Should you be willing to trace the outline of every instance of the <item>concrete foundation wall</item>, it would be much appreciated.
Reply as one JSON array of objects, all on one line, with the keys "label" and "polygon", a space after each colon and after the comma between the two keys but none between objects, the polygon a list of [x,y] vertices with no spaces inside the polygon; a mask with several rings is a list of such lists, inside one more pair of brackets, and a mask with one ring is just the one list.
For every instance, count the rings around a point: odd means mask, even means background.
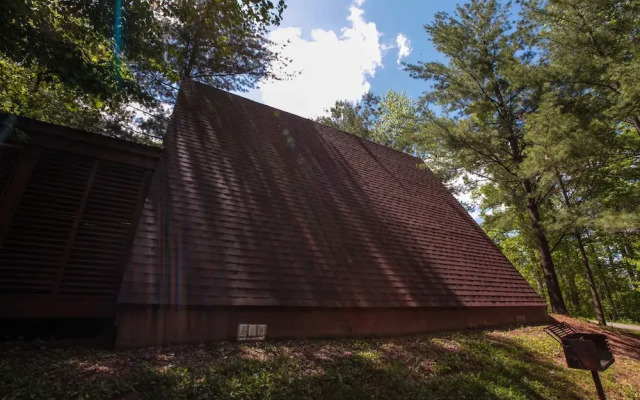
[{"label": "concrete foundation wall", "polygon": [[238,323],[267,324],[267,339],[344,337],[351,336],[388,336],[445,330],[499,326],[523,323],[517,318],[524,315],[527,324],[546,322],[548,317],[545,307],[497,307],[451,308],[375,309],[278,308],[274,307],[208,307],[190,308],[135,306],[120,305],[117,318],[116,348],[205,341],[236,340]]}]

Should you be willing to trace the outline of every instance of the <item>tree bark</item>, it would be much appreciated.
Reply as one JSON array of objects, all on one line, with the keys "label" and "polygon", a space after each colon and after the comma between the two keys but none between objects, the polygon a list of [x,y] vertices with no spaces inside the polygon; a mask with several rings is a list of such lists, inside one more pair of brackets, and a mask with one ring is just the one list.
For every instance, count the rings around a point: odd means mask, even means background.
[{"label": "tree bark", "polygon": [[613,320],[617,320],[617,311],[611,292],[610,288],[607,282],[606,277],[603,270],[602,271],[602,266],[598,263],[596,263],[595,268],[598,274],[600,279],[603,284],[601,288],[605,298],[611,307],[611,317]]},{"label": "tree bark", "polygon": [[640,120],[637,115],[632,117],[633,124],[638,135],[640,135]]},{"label": "tree bark", "polygon": [[187,78],[191,78],[195,65],[197,59],[200,54],[200,37],[202,26],[203,21],[198,19],[197,28],[193,34],[193,37],[188,39],[185,48],[185,57],[187,61],[186,63],[180,72],[180,77],[181,81]]},{"label": "tree bark", "polygon": [[575,273],[571,272],[566,275],[567,282],[570,289],[569,300],[572,305],[574,309],[579,310],[581,305],[579,295],[579,290],[575,281]]},{"label": "tree bark", "polygon": [[[532,226],[538,252],[551,307],[553,313],[568,315],[566,307],[560,288],[554,264],[552,258],[548,240],[540,224],[540,216],[537,201],[528,197],[527,200],[527,208]],[[532,192],[530,183],[526,180],[522,182],[526,193],[529,194]]]},{"label": "tree bark", "polygon": [[597,291],[591,267],[586,253],[585,248],[580,232],[576,230],[574,234],[577,241],[581,256],[584,267],[585,267],[587,278],[588,283],[595,308],[598,322],[599,325],[606,326],[606,322],[600,299]]},{"label": "tree bark", "polygon": [[[594,305],[598,322],[599,325],[606,326],[606,322],[600,299],[596,287],[592,271],[582,238],[582,234],[577,228],[574,232],[574,236],[577,242],[583,265],[584,266],[590,291]],[[572,203],[563,181],[562,177],[558,173],[558,179],[560,186],[567,208],[572,208]]]},{"label": "tree bark", "polygon": [[[602,267],[602,263],[596,260],[595,266],[596,272],[599,276],[602,283],[602,292],[605,298],[609,303],[611,307],[611,316],[613,320],[617,320],[617,311],[605,273]],[[610,268],[614,267],[613,255],[610,248],[607,246],[609,263]]]},{"label": "tree bark", "polygon": [[[565,303],[560,288],[547,237],[540,223],[540,217],[538,205],[538,201],[533,197],[534,191],[534,187],[532,183],[529,179],[525,179],[520,181],[525,193],[527,201],[527,208],[533,230],[540,261],[552,311],[554,313],[568,315]],[[504,100],[500,88],[497,84],[497,80],[494,79],[494,90],[498,103],[500,109],[505,111],[502,118],[508,131],[508,142],[512,152],[512,156],[517,169],[523,160],[522,151],[522,147],[514,128],[514,117],[505,105]]]},{"label": "tree bark", "polygon": [[40,88],[43,78],[43,72],[38,68],[36,68],[36,75],[33,86],[29,92],[30,95],[24,104],[25,110],[22,110],[23,114],[26,111],[29,116],[32,110],[35,106],[37,104],[38,96]]},{"label": "tree bark", "polygon": [[[633,290],[639,289],[635,282],[638,278],[636,273],[632,267],[628,264],[626,264],[625,269],[631,281],[630,283]],[[634,257],[633,250],[631,247],[626,244],[622,248],[622,253],[623,259],[632,258]],[[608,246],[607,248],[609,255],[610,264],[613,265],[613,260],[612,249]]]},{"label": "tree bark", "polygon": [[543,293],[545,288],[544,279],[542,274],[540,270],[538,270],[539,272],[540,273],[536,274],[536,282],[538,289],[539,293]]},{"label": "tree bark", "polygon": [[180,76],[181,80],[188,78],[192,76],[195,65],[196,60],[198,56],[199,48],[198,42],[199,40],[197,34],[194,40],[194,44],[189,48],[188,53],[188,60]]}]

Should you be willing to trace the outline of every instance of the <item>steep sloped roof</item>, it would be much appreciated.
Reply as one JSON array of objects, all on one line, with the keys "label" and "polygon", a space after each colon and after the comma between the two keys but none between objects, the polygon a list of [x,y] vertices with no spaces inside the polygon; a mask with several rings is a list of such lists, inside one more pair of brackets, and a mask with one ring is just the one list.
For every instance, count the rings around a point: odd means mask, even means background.
[{"label": "steep sloped roof", "polygon": [[120,303],[208,305],[357,307],[486,306],[541,306],[545,304],[441,183],[417,158],[271,107],[197,83],[184,82],[165,142],[164,153],[140,222],[119,298]]}]

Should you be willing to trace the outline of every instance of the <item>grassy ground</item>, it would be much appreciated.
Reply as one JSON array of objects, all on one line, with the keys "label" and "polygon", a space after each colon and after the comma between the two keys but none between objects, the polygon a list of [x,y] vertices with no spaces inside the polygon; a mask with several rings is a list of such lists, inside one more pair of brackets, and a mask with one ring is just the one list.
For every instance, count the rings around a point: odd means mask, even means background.
[{"label": "grassy ground", "polygon": [[[566,369],[560,346],[543,332],[541,327],[528,327],[523,329],[455,332],[390,339],[303,341],[281,341],[249,344],[225,343],[141,349],[117,352],[79,346],[63,348],[53,343],[25,343],[17,342],[0,344],[0,399],[65,399],[69,398],[124,399],[465,399],[590,399],[596,396],[589,372]],[[601,376],[609,399],[640,399],[640,356],[615,347],[616,363]],[[629,344],[635,337],[609,332],[613,344]]]}]

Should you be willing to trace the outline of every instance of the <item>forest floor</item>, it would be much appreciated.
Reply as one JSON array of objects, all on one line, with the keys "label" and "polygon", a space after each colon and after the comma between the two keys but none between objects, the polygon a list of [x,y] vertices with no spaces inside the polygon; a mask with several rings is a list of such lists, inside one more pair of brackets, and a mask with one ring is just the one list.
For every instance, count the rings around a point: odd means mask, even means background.
[{"label": "forest floor", "polygon": [[[567,369],[560,345],[543,332],[543,325],[514,329],[476,330],[417,335],[399,338],[385,338],[296,341],[273,341],[250,343],[216,343],[146,348],[123,351],[106,350],[84,345],[42,341],[0,343],[0,399],[268,399],[596,399],[590,372]],[[607,333],[617,361],[601,376],[608,399],[640,399],[640,337],[617,331],[604,330],[589,323],[563,317],[555,317],[569,322],[581,330]]]}]

